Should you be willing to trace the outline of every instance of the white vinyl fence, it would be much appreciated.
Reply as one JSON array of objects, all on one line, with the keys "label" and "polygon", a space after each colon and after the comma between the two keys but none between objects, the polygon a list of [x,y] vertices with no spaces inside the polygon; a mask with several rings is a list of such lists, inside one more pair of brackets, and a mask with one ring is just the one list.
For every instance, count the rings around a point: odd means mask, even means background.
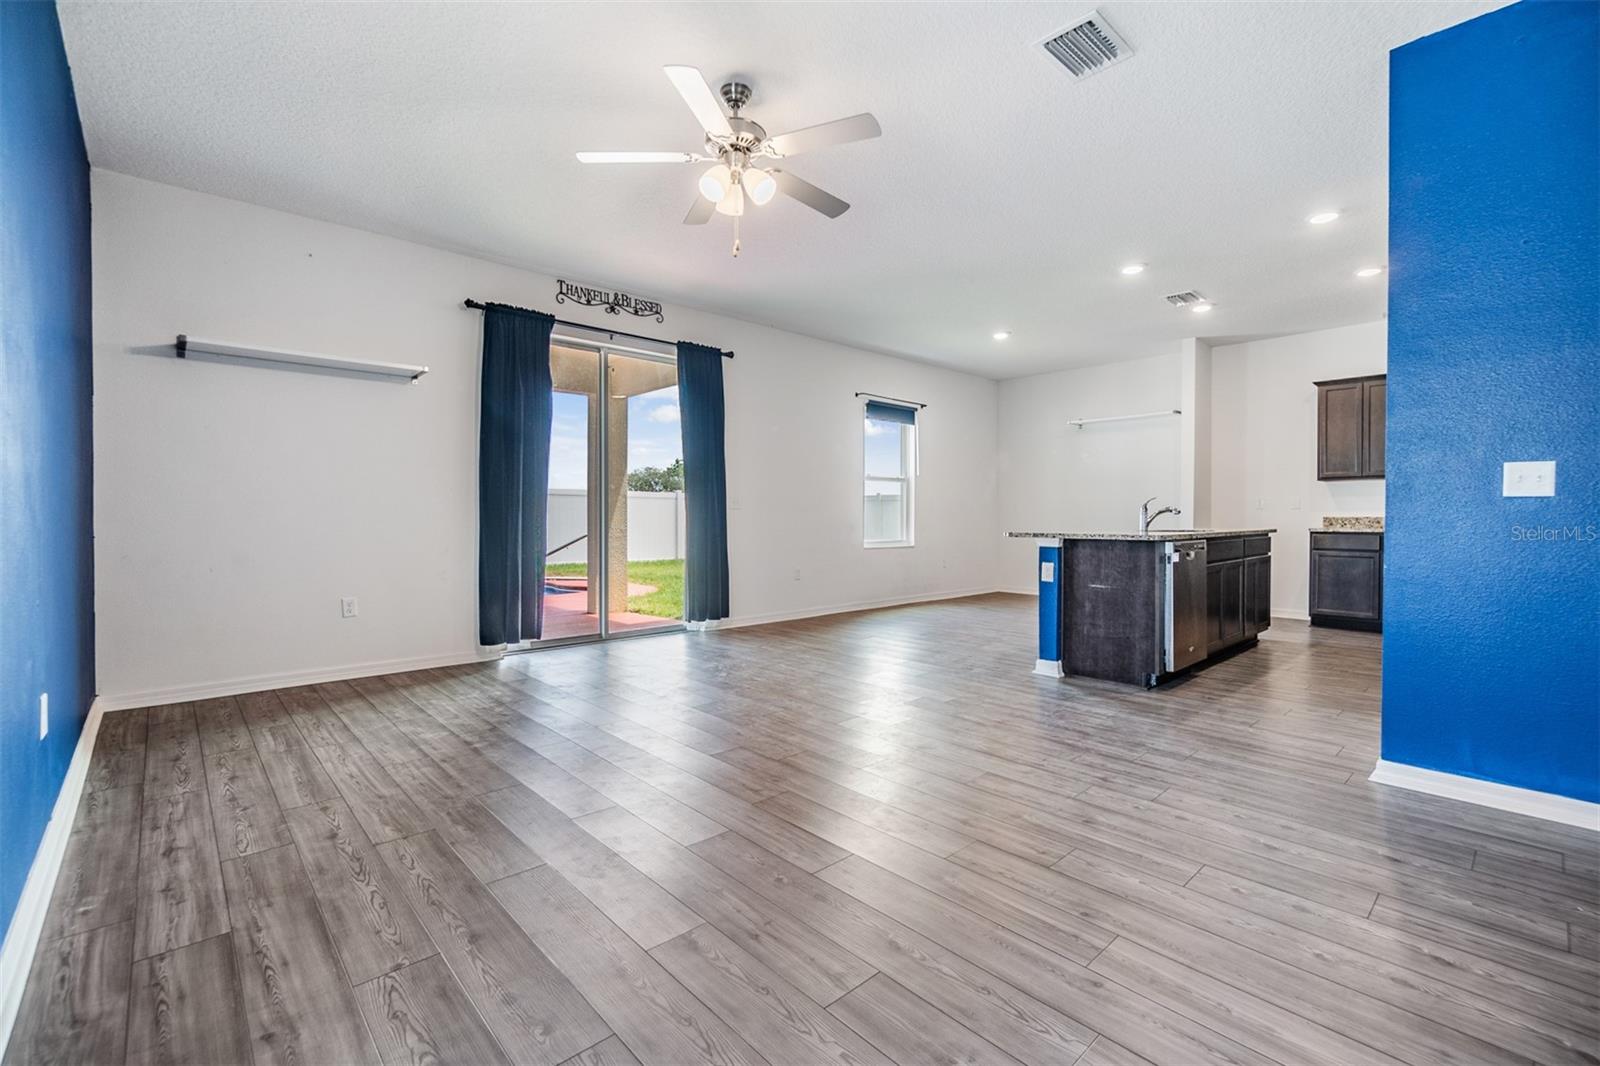
[{"label": "white vinyl fence", "polygon": [[897,541],[905,538],[905,532],[902,527],[902,496],[873,493],[864,497],[864,536],[866,541]]},{"label": "white vinyl fence", "polygon": [[[627,559],[636,561],[684,558],[685,532],[685,510],[683,492],[631,492],[627,492]],[[553,548],[586,533],[590,533],[587,493],[583,490],[551,489],[548,495],[547,528],[547,548]],[[588,540],[579,540],[548,558],[551,563],[586,562],[588,550]]]}]

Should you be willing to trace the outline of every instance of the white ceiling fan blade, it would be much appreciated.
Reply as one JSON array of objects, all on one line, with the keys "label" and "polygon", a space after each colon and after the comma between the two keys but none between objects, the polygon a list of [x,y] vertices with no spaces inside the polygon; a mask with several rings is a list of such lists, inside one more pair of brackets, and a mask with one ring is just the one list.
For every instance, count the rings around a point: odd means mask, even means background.
[{"label": "white ceiling fan blade", "polygon": [[589,164],[632,163],[683,163],[692,162],[695,157],[691,153],[677,152],[651,152],[581,151],[576,153],[578,161]]},{"label": "white ceiling fan blade", "polygon": [[766,143],[778,156],[790,156],[838,144],[874,138],[881,135],[881,128],[874,116],[868,112],[828,122],[774,136]]},{"label": "white ceiling fan blade", "polygon": [[837,218],[850,208],[849,203],[787,172],[773,170],[769,172],[776,181],[780,192],[831,218]]},{"label": "white ceiling fan blade", "polygon": [[697,68],[686,66],[667,66],[662,68],[707,134],[720,137],[731,137],[733,132],[717,98]]},{"label": "white ceiling fan blade", "polygon": [[702,225],[708,222],[714,213],[716,205],[702,196],[697,196],[693,204],[682,221],[686,225]]}]

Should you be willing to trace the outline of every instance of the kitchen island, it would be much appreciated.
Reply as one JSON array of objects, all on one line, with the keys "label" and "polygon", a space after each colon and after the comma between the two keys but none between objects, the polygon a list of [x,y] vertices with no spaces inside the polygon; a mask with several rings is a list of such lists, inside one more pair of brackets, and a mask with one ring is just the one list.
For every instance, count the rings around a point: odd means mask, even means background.
[{"label": "kitchen island", "polygon": [[1218,529],[1210,530],[1153,530],[1147,533],[1063,532],[1010,532],[1008,537],[1034,539],[1038,544],[1039,648],[1035,673],[1056,677],[1077,675],[1151,687],[1211,660],[1255,645],[1259,633],[1270,626],[1271,529]]}]

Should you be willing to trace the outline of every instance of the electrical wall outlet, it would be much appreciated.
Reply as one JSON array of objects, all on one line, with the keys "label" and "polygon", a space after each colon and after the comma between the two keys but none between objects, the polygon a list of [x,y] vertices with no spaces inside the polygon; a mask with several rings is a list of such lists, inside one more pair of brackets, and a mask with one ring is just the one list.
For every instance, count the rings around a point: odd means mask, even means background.
[{"label": "electrical wall outlet", "polygon": [[39,739],[44,740],[48,733],[49,727],[48,692],[41,692],[39,702],[39,712],[40,716],[39,727]]},{"label": "electrical wall outlet", "polygon": [[1516,461],[1503,463],[1503,480],[1502,497],[1551,497],[1555,495],[1556,461]]},{"label": "electrical wall outlet", "polygon": [[341,615],[344,619],[358,616],[358,602],[356,597],[352,596],[341,597]]}]

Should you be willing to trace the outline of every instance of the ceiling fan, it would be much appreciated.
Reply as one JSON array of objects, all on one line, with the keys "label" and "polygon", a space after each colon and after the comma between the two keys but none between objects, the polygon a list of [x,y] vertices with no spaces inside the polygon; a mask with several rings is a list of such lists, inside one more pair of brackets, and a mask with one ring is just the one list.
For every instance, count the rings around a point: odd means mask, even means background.
[{"label": "ceiling fan", "polygon": [[582,163],[714,163],[698,180],[700,195],[683,220],[685,224],[704,225],[715,212],[735,218],[734,257],[741,251],[738,230],[747,203],[763,206],[780,192],[833,219],[848,211],[849,203],[770,163],[819,148],[877,137],[882,133],[876,118],[864,113],[770,137],[762,126],[740,114],[752,96],[750,85],[734,80],[721,85],[720,95],[731,114],[726,114],[698,69],[686,66],[665,66],[664,71],[706,133],[705,154],[688,152],[577,152]]}]

